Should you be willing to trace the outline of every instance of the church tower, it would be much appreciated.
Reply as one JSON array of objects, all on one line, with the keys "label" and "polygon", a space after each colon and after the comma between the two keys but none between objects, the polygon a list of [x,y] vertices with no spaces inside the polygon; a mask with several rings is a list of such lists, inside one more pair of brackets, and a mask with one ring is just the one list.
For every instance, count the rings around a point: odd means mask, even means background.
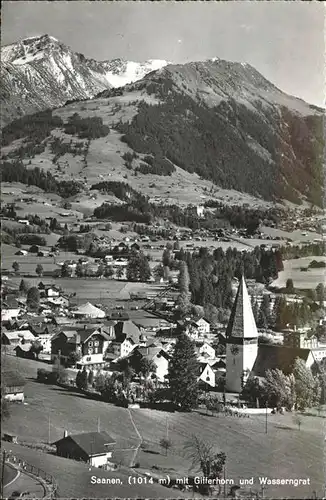
[{"label": "church tower", "polygon": [[258,332],[252,310],[251,303],[244,278],[243,276],[240,281],[235,300],[232,309],[230,318],[226,332],[226,383],[225,387],[226,391],[240,393],[251,372],[257,356],[258,350]]}]

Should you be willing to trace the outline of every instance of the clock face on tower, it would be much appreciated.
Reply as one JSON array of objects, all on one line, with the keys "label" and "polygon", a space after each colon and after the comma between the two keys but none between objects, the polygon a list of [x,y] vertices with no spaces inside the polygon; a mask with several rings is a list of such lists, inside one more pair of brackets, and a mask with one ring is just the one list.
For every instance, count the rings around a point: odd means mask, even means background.
[{"label": "clock face on tower", "polygon": [[238,346],[234,345],[231,347],[231,352],[233,355],[237,355],[239,353],[239,349]]}]

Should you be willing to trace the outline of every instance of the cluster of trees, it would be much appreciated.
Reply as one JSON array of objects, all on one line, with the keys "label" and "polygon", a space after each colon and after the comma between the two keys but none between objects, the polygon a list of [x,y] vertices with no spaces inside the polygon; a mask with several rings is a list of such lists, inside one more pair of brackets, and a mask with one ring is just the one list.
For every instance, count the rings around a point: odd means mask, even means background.
[{"label": "cluster of trees", "polygon": [[24,184],[37,186],[47,192],[57,193],[64,198],[76,195],[80,192],[81,186],[76,182],[72,180],[66,181],[57,181],[48,170],[46,173],[38,167],[27,169],[22,162],[17,161],[15,162],[3,162],[1,169],[1,182],[20,182]]},{"label": "cluster of trees", "polygon": [[80,138],[94,139],[107,136],[111,132],[108,126],[104,125],[101,117],[92,117],[82,118],[78,113],[74,113],[73,115],[68,118],[68,122],[64,126],[64,130],[66,134],[76,135]]},{"label": "cluster of trees", "polygon": [[63,126],[63,122],[61,118],[52,114],[52,110],[45,110],[16,119],[2,129],[2,145],[8,145],[17,139],[26,138],[26,142],[31,142],[39,145],[44,139],[50,135],[52,130],[56,128],[60,128]]},{"label": "cluster of trees", "polygon": [[119,222],[128,221],[134,221],[134,222],[147,224],[151,222],[151,217],[148,212],[142,212],[137,208],[134,207],[134,204],[117,205],[106,203],[104,203],[100,206],[95,208],[94,213],[94,217],[100,219],[104,219],[108,218],[111,220]]},{"label": "cluster of trees", "polygon": [[91,186],[90,190],[98,190],[103,192],[107,194],[110,194],[118,198],[123,201],[137,200],[144,201],[147,199],[136,191],[130,186],[126,183],[117,181],[102,181]]},{"label": "cluster of trees", "polygon": [[87,151],[87,146],[84,145],[84,142],[80,142],[72,144],[72,140],[69,142],[64,142],[58,137],[54,137],[51,143],[51,151],[54,155],[52,162],[55,163],[59,158],[67,153],[70,153],[74,155],[80,155]]},{"label": "cluster of trees", "polygon": [[300,245],[289,246],[285,246],[281,247],[282,256],[284,260],[294,259],[302,257],[315,256],[325,256],[325,244],[322,240],[321,242],[314,242],[299,246]]},{"label": "cluster of trees", "polygon": [[45,151],[46,146],[45,142],[38,144],[33,143],[35,142],[26,142],[26,143],[22,145],[17,149],[15,149],[4,156],[4,159],[18,158],[20,159],[33,158],[37,155],[40,154]]},{"label": "cluster of trees", "polygon": [[260,305],[254,300],[252,304],[253,312],[256,322],[258,328],[274,328],[277,330],[282,330],[288,327],[303,327],[312,322],[313,318],[313,311],[310,306],[308,299],[304,298],[302,302],[287,303],[285,296],[277,296],[272,308],[269,296],[265,294]]},{"label": "cluster of trees", "polygon": [[257,403],[258,400],[261,405],[269,404],[269,406],[278,408],[284,407],[290,411],[294,410],[303,410],[318,405],[321,400],[321,381],[320,376],[313,375],[311,369],[307,367],[302,359],[296,358],[293,367],[289,367],[288,372],[285,372],[279,369],[267,370],[263,382],[256,378],[250,378],[243,390],[242,396],[247,399]]},{"label": "cluster of trees", "polygon": [[[212,306],[218,309],[230,309],[233,302],[232,279],[235,277],[239,278],[243,274],[246,278],[255,279],[259,281],[266,282],[272,277],[276,277],[279,269],[278,256],[276,252],[264,250],[257,246],[253,252],[242,253],[235,248],[229,248],[225,253],[220,247],[214,250],[213,255],[209,254],[208,248],[200,248],[199,254],[185,252],[181,249],[177,258],[186,263],[189,275],[189,287],[191,294],[191,303],[202,306],[208,309]],[[164,259],[163,265],[170,266],[173,261],[169,260],[167,252],[163,257]]]},{"label": "cluster of trees", "polygon": [[46,246],[46,241],[44,237],[45,236],[40,236],[39,234],[29,233],[23,233],[25,234],[20,234],[18,238],[20,242],[21,245],[29,245]]},{"label": "cluster of trees", "polygon": [[142,163],[134,170],[143,174],[151,174],[165,176],[170,176],[175,170],[175,168],[171,161],[156,155],[154,156],[145,156]]},{"label": "cluster of trees", "polygon": [[148,260],[146,256],[141,252],[132,252],[132,253],[128,261],[126,272],[126,276],[128,281],[140,281],[144,282],[149,280],[151,276],[151,272]]}]

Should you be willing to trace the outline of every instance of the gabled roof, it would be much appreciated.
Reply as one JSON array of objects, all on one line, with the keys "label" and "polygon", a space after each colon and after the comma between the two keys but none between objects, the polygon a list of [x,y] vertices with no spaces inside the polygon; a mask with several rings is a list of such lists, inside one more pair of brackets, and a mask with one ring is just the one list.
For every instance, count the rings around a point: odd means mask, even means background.
[{"label": "gabled roof", "polygon": [[258,333],[254,317],[252,310],[251,303],[244,278],[243,276],[240,281],[235,300],[233,304],[229,322],[226,331],[226,338],[234,337],[239,338],[258,338]]},{"label": "gabled roof", "polygon": [[69,435],[53,443],[52,444],[57,446],[64,442],[68,442],[71,441],[75,443],[89,456],[104,454],[107,452],[106,446],[115,444],[115,440],[111,436],[105,432],[87,432],[89,433],[84,433],[72,435]]},{"label": "gabled roof", "polygon": [[52,338],[52,341],[59,337],[62,333],[66,338],[68,340],[73,339],[77,334],[77,330],[61,330],[55,334]]},{"label": "gabled roof", "polygon": [[78,328],[77,333],[80,337],[81,343],[85,343],[89,338],[96,334],[97,335],[101,335],[105,340],[109,340],[110,338],[110,336],[104,331],[106,330],[100,330],[99,328],[95,328],[93,329],[79,329]]},{"label": "gabled roof", "polygon": [[15,350],[20,350],[24,352],[29,352],[32,344],[30,343],[26,343],[24,344],[23,344],[16,346],[14,350],[17,351]]},{"label": "gabled roof", "polygon": [[17,300],[16,296],[12,296],[8,295],[3,301],[2,306],[2,308],[17,309],[21,308]]},{"label": "gabled roof", "polygon": [[263,344],[258,347],[258,354],[252,370],[254,375],[257,376],[264,377],[267,370],[278,369],[282,370],[286,374],[291,373],[294,365],[295,359],[300,358],[306,362],[311,351],[310,349],[305,349],[275,345]]},{"label": "gabled roof", "polygon": [[29,331],[31,330],[18,330],[14,331],[7,331],[2,333],[10,340],[18,339],[31,340],[35,340],[35,336]]},{"label": "gabled roof", "polygon": [[3,382],[5,386],[22,386],[26,384],[26,382],[24,378],[19,374],[19,372],[12,370],[6,370],[1,374],[2,382]]},{"label": "gabled roof", "polygon": [[116,338],[118,341],[125,338],[131,338],[135,343],[139,343],[140,331],[139,329],[132,321],[128,320],[123,322],[121,321],[119,322],[114,326]]}]

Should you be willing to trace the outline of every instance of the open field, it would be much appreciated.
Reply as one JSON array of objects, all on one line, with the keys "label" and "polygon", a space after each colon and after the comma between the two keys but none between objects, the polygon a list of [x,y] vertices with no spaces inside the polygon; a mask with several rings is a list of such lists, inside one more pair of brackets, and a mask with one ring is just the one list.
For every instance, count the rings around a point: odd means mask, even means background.
[{"label": "open field", "polygon": [[[150,283],[130,282],[121,280],[90,278],[58,278],[54,279],[49,277],[33,278],[26,278],[30,286],[37,286],[41,282],[45,284],[52,284],[61,287],[67,295],[77,293],[75,298],[77,302],[93,301],[96,300],[106,303],[109,301],[121,300],[128,300],[131,293],[136,293],[140,290],[142,293],[159,294],[165,287],[165,285],[154,283]],[[10,282],[18,286],[21,280],[21,276],[10,277]]]},{"label": "open field", "polygon": [[[162,455],[140,452],[137,458],[142,469],[150,470],[156,463],[162,470],[179,476],[189,469],[189,462],[183,457],[183,445],[193,435],[200,436],[226,452],[227,456],[227,477],[236,480],[240,477],[249,478],[254,477],[257,483],[259,475],[273,478],[310,478],[311,485],[296,488],[292,486],[271,486],[266,489],[266,498],[303,498],[314,490],[320,493],[324,483],[323,458],[324,448],[322,439],[325,417],[303,415],[302,420],[301,431],[294,425],[291,414],[268,416],[268,433],[265,433],[265,421],[264,416],[243,419],[221,416],[215,418],[198,412],[186,413],[169,413],[146,409],[132,409],[131,415],[146,445],[157,451],[160,439],[166,435],[166,424],[168,420],[169,436],[173,444],[171,459]],[[12,407],[12,417],[3,425],[3,431],[15,433],[23,440],[48,442],[49,436],[49,416],[51,442],[61,437],[65,428],[71,433],[97,429],[97,420],[100,416],[101,427],[109,432],[117,441],[117,446],[123,448],[126,438],[129,446],[135,446],[139,442],[134,428],[131,424],[129,410],[99,401],[89,400],[82,395],[58,387],[39,384],[34,380],[37,368],[48,365],[27,360],[17,359],[7,356],[4,364],[10,367],[16,367],[29,379],[26,388],[26,406],[16,405]],[[75,465],[69,470],[74,478]],[[74,490],[73,496],[78,496],[79,490]]]},{"label": "open field", "polygon": [[319,283],[325,283],[326,275],[326,268],[313,269],[309,269],[306,271],[301,271],[300,268],[307,268],[311,261],[315,260],[318,261],[326,261],[325,257],[315,256],[311,256],[307,257],[303,257],[298,259],[292,259],[284,261],[284,270],[280,272],[278,279],[273,282],[272,286],[280,287],[285,287],[287,279],[292,278],[295,288],[304,289],[315,289]]},{"label": "open field", "polygon": [[[38,257],[37,254],[28,253],[27,255],[14,255],[19,249],[11,245],[2,244],[2,249],[1,262],[2,272],[8,271],[12,271],[12,264],[16,261],[20,267],[20,274],[35,274],[35,271],[37,264],[42,264],[44,271],[52,271],[60,268],[60,264],[65,260],[73,259],[77,261],[80,256],[70,252],[61,252],[54,257]],[[22,249],[28,249],[28,246],[23,246]]]},{"label": "open field", "polygon": [[[152,498],[175,498],[175,492],[158,484],[136,484],[131,487],[128,483],[128,477],[129,475],[127,471],[117,471],[112,472],[93,467],[89,467],[87,464],[44,453],[18,445],[6,443],[2,443],[6,450],[10,450],[18,457],[54,476],[58,486],[58,490],[59,498]],[[121,484],[91,484],[91,478],[94,474],[98,478],[108,478],[120,480]],[[185,498],[184,494],[178,492],[178,497]],[[137,477],[134,473],[130,471],[130,475]]]}]

